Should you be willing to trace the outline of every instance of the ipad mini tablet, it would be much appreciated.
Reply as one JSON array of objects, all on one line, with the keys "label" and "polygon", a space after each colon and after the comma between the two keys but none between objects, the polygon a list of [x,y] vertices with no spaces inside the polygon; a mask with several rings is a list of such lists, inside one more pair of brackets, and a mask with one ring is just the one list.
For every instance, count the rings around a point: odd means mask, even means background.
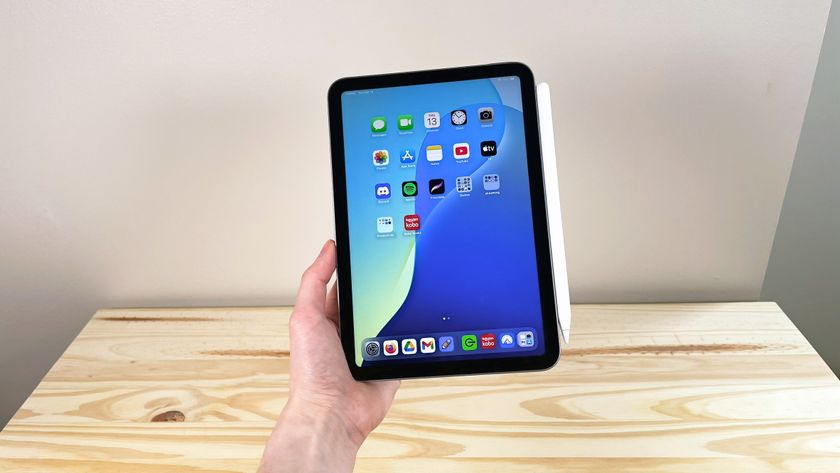
[{"label": "ipad mini tablet", "polygon": [[480,66],[347,78],[334,82],[328,93],[337,246],[340,329],[342,344],[352,375],[357,379],[401,378],[547,369],[558,360],[559,348],[533,74],[520,62]]}]

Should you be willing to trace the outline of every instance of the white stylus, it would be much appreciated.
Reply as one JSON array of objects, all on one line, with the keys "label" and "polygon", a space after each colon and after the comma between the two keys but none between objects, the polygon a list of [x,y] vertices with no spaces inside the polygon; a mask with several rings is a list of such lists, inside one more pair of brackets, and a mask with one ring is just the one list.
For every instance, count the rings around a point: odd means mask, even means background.
[{"label": "white stylus", "polygon": [[545,192],[549,229],[550,244],[555,295],[558,320],[564,341],[568,344],[569,340],[571,324],[571,313],[561,212],[553,125],[549,87],[547,83],[539,83],[536,87],[541,148],[542,154]]}]

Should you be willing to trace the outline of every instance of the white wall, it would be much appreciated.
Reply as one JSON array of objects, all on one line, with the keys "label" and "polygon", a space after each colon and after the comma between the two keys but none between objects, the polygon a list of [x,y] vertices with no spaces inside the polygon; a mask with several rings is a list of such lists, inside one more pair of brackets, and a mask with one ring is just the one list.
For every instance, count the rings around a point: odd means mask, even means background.
[{"label": "white wall", "polygon": [[267,304],[292,302],[299,273],[332,230],[325,92],[333,79],[348,75],[514,60],[524,61],[553,88],[571,289],[576,301],[704,300],[753,299],[758,296],[822,38],[829,1],[546,1],[527,9],[522,2],[246,2],[47,2],[14,0],[0,7],[0,326],[0,419],[18,405],[95,309],[102,306],[174,304]]}]

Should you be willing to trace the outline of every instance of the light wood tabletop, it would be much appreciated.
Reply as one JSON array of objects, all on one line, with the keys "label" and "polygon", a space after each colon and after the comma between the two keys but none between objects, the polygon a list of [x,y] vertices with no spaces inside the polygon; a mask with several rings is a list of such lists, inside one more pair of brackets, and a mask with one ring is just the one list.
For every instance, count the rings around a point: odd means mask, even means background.
[{"label": "light wood tabletop", "polygon": [[[714,304],[575,305],[571,342],[554,368],[547,372],[446,378],[404,381],[388,417],[361,448],[355,471],[374,472],[704,472],[840,472],[840,382],[775,303],[718,303]],[[254,472],[275,418],[283,407],[288,391],[288,308],[207,309],[115,309],[99,310],[0,434],[0,472]]]}]

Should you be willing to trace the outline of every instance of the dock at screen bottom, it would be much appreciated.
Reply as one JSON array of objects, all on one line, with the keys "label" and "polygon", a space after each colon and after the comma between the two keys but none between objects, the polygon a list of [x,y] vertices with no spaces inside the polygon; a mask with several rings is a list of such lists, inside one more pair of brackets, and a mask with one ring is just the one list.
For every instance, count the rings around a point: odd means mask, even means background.
[{"label": "dock at screen bottom", "polygon": [[364,359],[368,361],[391,359],[404,359],[416,357],[463,355],[468,354],[488,354],[492,352],[517,352],[533,350],[537,347],[536,331],[532,328],[518,328],[487,331],[476,331],[416,336],[382,337],[367,339],[362,342],[362,354]]}]

